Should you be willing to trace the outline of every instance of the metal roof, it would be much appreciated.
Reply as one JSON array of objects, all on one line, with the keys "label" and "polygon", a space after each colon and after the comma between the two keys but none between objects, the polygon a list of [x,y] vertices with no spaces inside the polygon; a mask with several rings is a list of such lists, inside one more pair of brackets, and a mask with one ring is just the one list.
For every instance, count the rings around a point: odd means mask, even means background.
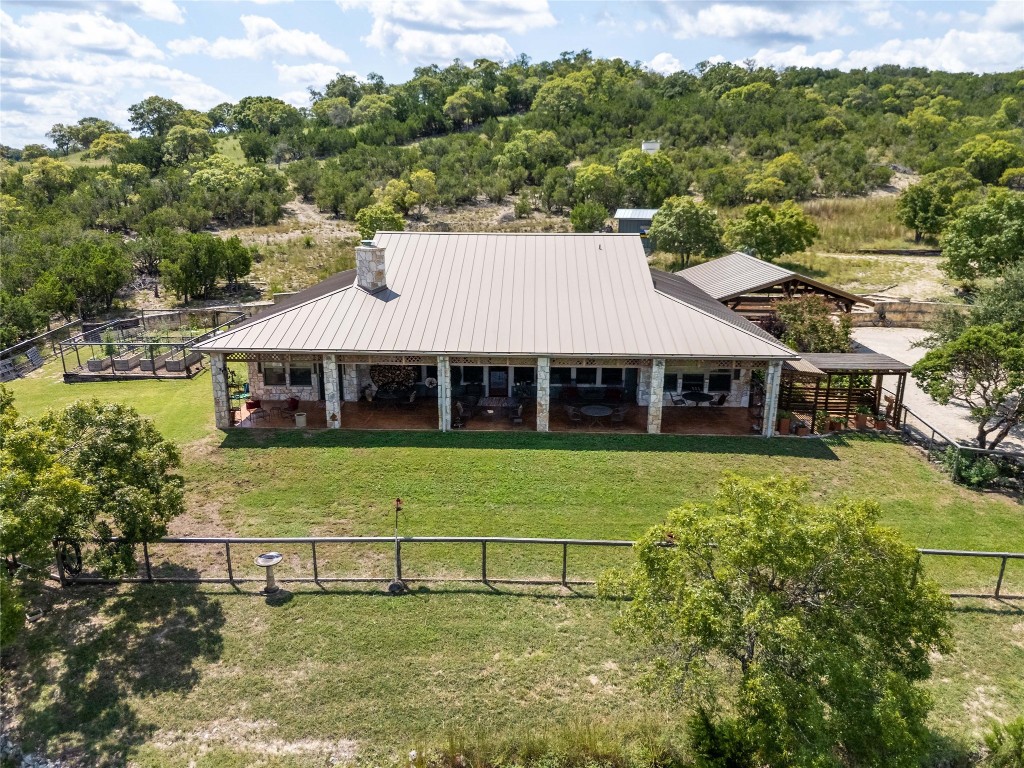
[{"label": "metal roof", "polygon": [[805,353],[800,356],[809,363],[825,373],[848,372],[897,373],[910,371],[912,366],[886,355],[878,353]]},{"label": "metal roof", "polygon": [[735,252],[676,272],[713,297],[721,301],[731,299],[793,279],[798,280],[827,292],[854,302],[872,305],[870,301],[860,296],[821,282],[793,271],[741,252]]},{"label": "metal roof", "polygon": [[624,208],[616,210],[613,218],[617,220],[651,220],[659,209],[629,209]]},{"label": "metal roof", "polygon": [[385,249],[387,289],[371,294],[350,283],[325,293],[313,286],[308,301],[278,309],[198,345],[205,351],[378,353],[551,356],[639,356],[744,359],[787,359],[796,353],[706,297],[684,295],[666,283],[657,289],[639,236],[615,234],[547,234],[378,232],[376,244]]}]

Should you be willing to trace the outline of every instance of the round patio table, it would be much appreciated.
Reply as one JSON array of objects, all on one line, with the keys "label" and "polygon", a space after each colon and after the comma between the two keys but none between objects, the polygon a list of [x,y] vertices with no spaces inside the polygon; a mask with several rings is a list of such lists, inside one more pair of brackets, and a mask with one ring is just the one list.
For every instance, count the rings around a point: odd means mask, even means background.
[{"label": "round patio table", "polygon": [[696,407],[703,403],[709,403],[714,400],[714,396],[710,393],[697,391],[682,392],[682,396],[685,400],[693,402]]},{"label": "round patio table", "polygon": [[603,405],[588,405],[580,408],[580,412],[591,419],[591,424],[597,427],[600,419],[610,416],[614,410],[611,407]]}]

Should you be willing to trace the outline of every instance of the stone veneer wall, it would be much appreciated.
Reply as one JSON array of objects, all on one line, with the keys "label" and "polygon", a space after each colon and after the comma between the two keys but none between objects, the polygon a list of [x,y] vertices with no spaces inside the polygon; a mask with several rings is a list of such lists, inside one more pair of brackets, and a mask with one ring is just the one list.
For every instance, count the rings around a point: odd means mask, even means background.
[{"label": "stone veneer wall", "polygon": [[228,429],[231,425],[230,402],[226,369],[225,353],[213,352],[210,355],[210,365],[215,411],[215,424],[218,429]]},{"label": "stone veneer wall", "polygon": [[314,401],[320,399],[318,381],[315,371],[312,380],[312,385],[308,386],[273,385],[265,385],[263,381],[263,375],[259,372],[257,363],[251,361],[248,365],[248,375],[250,396],[257,399],[284,400],[293,397],[307,401]]},{"label": "stone veneer wall", "polygon": [[356,365],[350,363],[346,363],[343,368],[342,387],[343,397],[346,402],[354,402],[360,400],[361,392],[359,385],[359,379]]},{"label": "stone veneer wall", "polygon": [[[324,388],[324,394],[327,423],[328,428],[340,428],[340,423],[342,403],[337,363],[335,355],[329,354],[323,356]],[[338,418],[331,420],[332,414]]]},{"label": "stone veneer wall", "polygon": [[665,369],[665,360],[661,358],[652,359],[650,367],[648,368],[650,379],[647,432],[654,434],[660,433],[661,427],[663,403],[663,389]]},{"label": "stone veneer wall", "polygon": [[651,388],[651,368],[649,364],[640,367],[638,371],[637,398],[637,404],[641,406],[649,406],[650,402]]},{"label": "stone veneer wall", "polygon": [[536,431],[549,432],[550,408],[550,357],[539,357],[537,361],[536,374],[537,381],[536,422]]}]

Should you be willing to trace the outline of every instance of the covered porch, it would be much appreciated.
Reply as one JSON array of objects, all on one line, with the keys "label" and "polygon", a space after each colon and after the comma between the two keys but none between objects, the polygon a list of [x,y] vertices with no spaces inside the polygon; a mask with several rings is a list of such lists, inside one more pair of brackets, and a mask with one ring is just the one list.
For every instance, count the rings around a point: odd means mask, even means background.
[{"label": "covered porch", "polygon": [[213,354],[210,362],[219,428],[511,431],[521,430],[599,433],[650,433],[712,435],[771,434],[775,416],[764,418],[777,390],[782,361],[756,362],[751,361],[644,358],[631,359],[470,357],[438,355],[370,356],[256,353]]}]

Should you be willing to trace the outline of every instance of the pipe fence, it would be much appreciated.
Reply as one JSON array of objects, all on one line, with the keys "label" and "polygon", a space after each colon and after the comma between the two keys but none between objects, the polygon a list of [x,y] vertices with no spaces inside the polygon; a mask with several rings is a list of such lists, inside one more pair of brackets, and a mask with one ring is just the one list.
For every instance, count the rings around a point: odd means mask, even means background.
[{"label": "pipe fence", "polygon": [[[50,574],[63,585],[134,583],[211,583],[237,585],[265,581],[264,574],[253,575],[252,553],[265,551],[269,545],[283,545],[291,549],[291,556],[279,566],[276,581],[282,583],[310,583],[318,585],[361,582],[365,583],[460,582],[464,583],[542,585],[567,587],[592,585],[597,582],[594,578],[571,577],[571,570],[583,571],[597,568],[599,572],[613,562],[595,559],[593,552],[631,549],[636,542],[628,540],[475,536],[390,536],[326,537],[168,537],[141,546],[142,558],[135,576],[112,578],[83,572],[81,551],[78,545],[60,544],[55,545],[57,574]],[[1024,599],[1024,592],[1005,592],[1008,562],[1024,566],[1024,552],[918,549],[919,558],[987,560],[999,560],[998,574],[977,574],[979,579],[996,578],[992,592],[963,591],[949,584],[945,585],[951,597]],[[489,546],[492,556],[496,548],[540,548],[554,554],[554,560],[540,566],[560,566],[559,578],[496,576],[489,561]],[[459,573],[446,572],[411,576],[407,573],[408,549],[444,545],[478,548],[479,556],[473,559],[475,575],[471,575],[465,559],[459,566]],[[370,573],[334,575],[324,569],[325,548],[343,546],[379,548]],[[204,549],[206,553],[186,565],[162,560],[155,563],[152,548],[178,546]],[[387,569],[383,570],[379,552],[382,547],[391,552]],[[204,575],[198,568],[218,569],[221,575]],[[1023,566],[1017,575],[1024,588],[1024,570]],[[586,563],[579,559],[580,552],[588,553]],[[118,539],[106,541],[116,545]]]}]

